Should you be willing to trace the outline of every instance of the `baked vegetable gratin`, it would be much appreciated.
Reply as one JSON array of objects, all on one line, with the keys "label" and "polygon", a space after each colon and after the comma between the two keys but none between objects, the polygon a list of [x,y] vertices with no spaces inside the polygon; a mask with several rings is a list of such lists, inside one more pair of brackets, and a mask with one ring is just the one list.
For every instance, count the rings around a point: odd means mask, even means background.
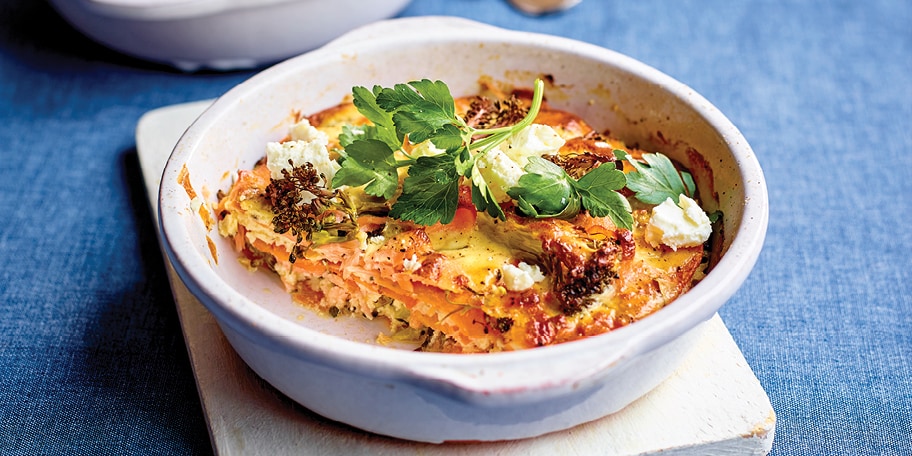
[{"label": "baked vegetable gratin", "polygon": [[296,301],[336,319],[347,315],[389,321],[389,329],[378,336],[379,342],[412,342],[417,350],[462,353],[517,350],[559,343],[603,333],[643,318],[672,302],[702,277],[707,265],[712,222],[700,206],[691,174],[661,154],[643,152],[593,128],[580,116],[551,107],[543,98],[544,83],[538,79],[532,89],[499,87],[483,81],[478,94],[453,98],[443,81],[420,80],[388,87],[356,87],[342,104],[307,116],[296,114],[286,139],[266,144],[264,157],[251,169],[239,170],[230,190],[218,194],[217,210],[219,234],[233,240],[241,262],[252,270],[265,269],[276,273]]}]

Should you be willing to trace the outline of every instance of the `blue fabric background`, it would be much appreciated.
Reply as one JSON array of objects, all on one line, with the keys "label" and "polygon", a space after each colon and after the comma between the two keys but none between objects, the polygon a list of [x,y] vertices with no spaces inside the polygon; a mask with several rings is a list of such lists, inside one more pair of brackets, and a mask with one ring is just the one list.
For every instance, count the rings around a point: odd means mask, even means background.
[{"label": "blue fabric background", "polygon": [[[773,455],[848,454],[912,454],[912,197],[912,1],[585,1],[565,13],[538,18],[521,15],[499,0],[416,0],[403,15],[457,15],[508,28],[550,33],[602,45],[648,63],[694,88],[722,110],[745,133],[766,172],[771,200],[769,235],[755,271],[720,313],[768,393],[778,417]],[[141,180],[134,144],[135,122],[148,110],[175,103],[215,97],[252,75],[253,71],[188,74],[125,57],[94,43],[71,29],[44,0],[6,0],[0,4],[0,311],[0,454],[207,454],[212,452]]]}]

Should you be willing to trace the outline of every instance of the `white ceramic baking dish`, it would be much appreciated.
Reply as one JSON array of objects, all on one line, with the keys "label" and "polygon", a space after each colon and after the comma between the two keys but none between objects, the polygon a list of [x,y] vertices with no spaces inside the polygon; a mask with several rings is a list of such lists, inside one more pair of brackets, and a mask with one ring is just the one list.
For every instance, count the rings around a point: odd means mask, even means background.
[{"label": "white ceramic baking dish", "polygon": [[[322,48],[271,67],[227,92],[196,120],[179,141],[163,174],[159,210],[165,249],[183,281],[216,318],[232,346],[257,374],[289,397],[320,415],[372,432],[416,441],[484,441],[523,438],[564,429],[616,412],[666,379],[699,336],[702,326],[744,282],[760,253],[767,227],[768,203],[764,177],[748,143],[733,124],[705,98],[656,69],[607,49],[559,37],[504,30],[461,19],[439,17],[387,20],[355,31]],[[580,114],[598,129],[605,129],[644,149],[660,151],[693,168],[701,159],[712,168],[712,174],[698,173],[697,182],[711,209],[723,211],[724,241],[718,249],[721,258],[704,280],[667,307],[638,322],[600,336],[531,350],[478,355],[462,355],[414,352],[373,344],[378,327],[366,322],[321,317],[293,303],[276,279],[266,272],[252,273],[235,261],[236,254],[215,229],[211,213],[201,219],[198,202],[214,203],[217,190],[227,188],[236,169],[250,167],[263,155],[265,143],[285,136],[293,111],[314,112],[337,104],[356,85],[388,85],[426,77],[445,81],[455,95],[476,93],[481,76],[525,86],[542,74],[554,79],[546,94],[551,104]],[[193,193],[178,179],[185,172]]]}]

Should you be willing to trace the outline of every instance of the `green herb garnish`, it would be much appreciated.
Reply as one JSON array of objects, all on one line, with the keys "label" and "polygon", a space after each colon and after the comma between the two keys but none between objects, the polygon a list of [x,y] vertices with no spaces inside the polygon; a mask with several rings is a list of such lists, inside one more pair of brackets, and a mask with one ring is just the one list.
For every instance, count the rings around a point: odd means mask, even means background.
[{"label": "green herb garnish", "polygon": [[[458,186],[462,177],[470,178],[475,208],[499,218],[505,217],[484,180],[473,169],[476,158],[497,146],[516,132],[532,123],[540,108],[543,95],[543,81],[537,81],[531,105],[525,118],[514,125],[494,128],[473,128],[455,113],[455,102],[445,82],[424,79],[388,88],[376,86],[371,90],[356,86],[352,91],[354,105],[374,124],[357,129],[346,129],[340,139],[344,150],[340,152],[341,169],[336,173],[332,183],[333,187],[366,185],[365,190],[370,195],[391,199],[399,189],[398,168],[409,166],[408,175],[403,183],[401,192],[391,209],[390,216],[427,225],[438,222],[447,223],[453,219],[458,201]],[[435,156],[410,157],[403,152],[402,159],[396,156],[406,138],[413,144],[429,141],[445,153]]]},{"label": "green herb garnish", "polygon": [[519,179],[519,185],[509,190],[508,194],[516,200],[521,214],[537,218],[553,217],[562,218],[573,218],[582,207],[595,217],[609,216],[618,227],[630,229],[633,223],[630,204],[618,191],[624,187],[627,181],[623,172],[617,169],[611,164],[598,166],[581,177],[578,181],[569,176],[563,168],[545,159],[538,157],[530,157],[529,163],[525,168],[526,174]]},{"label": "green herb garnish", "polygon": [[614,150],[617,159],[626,160],[637,170],[627,174],[627,187],[634,192],[637,199],[645,203],[657,205],[670,198],[677,204],[681,195],[694,196],[696,187],[692,177],[688,172],[678,170],[667,156],[657,153],[645,153],[642,157],[646,164],[642,163],[634,159],[621,150]]},{"label": "green herb garnish", "polygon": [[[352,91],[354,105],[373,124],[355,129],[346,127],[340,137],[341,168],[335,175],[331,186],[364,186],[368,194],[389,200],[397,197],[389,216],[426,225],[451,222],[458,203],[458,187],[464,177],[471,186],[472,201],[476,209],[503,220],[505,215],[484,178],[475,167],[476,160],[533,122],[541,106],[544,83],[536,79],[531,103],[526,115],[516,124],[489,128],[474,128],[455,113],[455,102],[445,82],[425,79],[385,88],[378,85],[371,90],[355,86]],[[677,170],[667,157],[658,153],[643,154],[644,163],[634,159],[621,150],[614,150],[616,157],[629,162],[636,170],[626,175],[609,164],[599,165],[576,181],[563,168],[543,158],[531,157],[517,186],[506,190],[524,216],[540,218],[555,217],[570,219],[584,209],[596,217],[610,217],[617,226],[630,229],[633,223],[630,204],[618,191],[627,186],[641,202],[658,205],[670,196],[677,203],[681,194],[692,196],[695,192],[694,180],[689,173]],[[402,146],[406,139],[413,144],[429,141],[444,152],[440,155],[413,157],[405,153]],[[398,168],[409,167],[400,190]]]},{"label": "green herb garnish", "polygon": [[[399,191],[398,167],[410,167],[399,195],[391,209],[390,216],[426,225],[452,221],[458,201],[458,186],[464,176],[470,184],[475,209],[504,220],[505,215],[485,180],[474,166],[476,160],[533,122],[541,106],[544,83],[536,79],[530,108],[522,120],[512,125],[489,128],[474,128],[456,114],[454,100],[445,82],[424,79],[387,88],[376,86],[371,90],[356,86],[352,91],[354,105],[374,124],[356,129],[346,128],[339,140],[344,148],[340,155],[341,168],[333,178],[333,186],[364,186],[367,194],[390,199]],[[633,226],[629,203],[618,192],[626,183],[623,173],[610,167],[598,167],[577,181],[558,166],[543,159],[531,159],[518,186],[506,191],[516,201],[521,213],[528,216],[573,218],[580,210],[587,210],[595,216],[610,216],[617,225],[626,228]],[[428,140],[445,153],[434,156],[411,157],[404,153],[396,157],[406,139],[415,144]]]}]

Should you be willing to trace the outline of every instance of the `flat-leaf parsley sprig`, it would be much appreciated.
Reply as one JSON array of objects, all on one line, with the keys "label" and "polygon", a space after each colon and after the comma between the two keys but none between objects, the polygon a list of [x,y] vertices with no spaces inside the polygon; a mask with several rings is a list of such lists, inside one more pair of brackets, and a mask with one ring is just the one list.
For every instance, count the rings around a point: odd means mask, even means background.
[{"label": "flat-leaf parsley sprig", "polygon": [[[474,128],[456,114],[454,100],[445,82],[425,79],[385,88],[378,85],[371,90],[364,87],[353,87],[353,104],[373,124],[356,128],[345,128],[341,137],[340,168],[333,179],[332,186],[364,186],[369,195],[390,199],[399,191],[398,168],[409,167],[398,197],[390,210],[389,216],[425,225],[451,222],[457,209],[461,179],[466,177],[471,186],[473,203],[478,210],[500,219],[506,217],[487,183],[474,166],[476,160],[534,122],[542,104],[544,85],[543,80],[536,80],[528,111],[522,120],[512,125],[492,128]],[[617,192],[626,185],[625,174],[611,166],[598,167],[577,181],[568,176],[563,169],[545,160],[532,157],[518,186],[507,190],[525,216],[573,218],[582,208],[597,216],[610,216],[619,227],[630,228],[632,224],[629,203]],[[406,139],[413,144],[429,141],[444,153],[411,157],[401,147]]]},{"label": "flat-leaf parsley sprig", "polygon": [[678,205],[680,194],[693,198],[696,188],[692,175],[685,171],[679,171],[667,156],[659,153],[645,153],[641,156],[645,163],[640,162],[622,150],[614,150],[615,156],[620,160],[625,160],[633,166],[635,170],[627,174],[627,188],[634,192],[637,199],[644,203],[658,205],[670,197]]},{"label": "flat-leaf parsley sprig", "polygon": [[[370,195],[391,199],[399,189],[398,167],[410,167],[399,195],[390,212],[391,217],[413,221],[420,224],[448,223],[453,219],[458,201],[458,187],[462,177],[469,178],[472,186],[473,201],[477,209],[502,219],[504,215],[483,178],[474,178],[474,160],[507,139],[514,133],[531,124],[538,112],[543,98],[543,81],[537,81],[532,101],[527,114],[521,121],[511,126],[492,128],[473,128],[456,114],[454,100],[446,83],[425,79],[387,88],[375,85],[371,91],[364,87],[354,87],[352,91],[354,106],[373,124],[356,129],[346,128],[339,140],[343,148],[340,154],[341,167],[333,179],[333,188],[341,185],[358,186],[365,185],[365,191]],[[429,141],[444,153],[436,155],[413,157],[404,152],[402,146],[406,138],[413,144]],[[396,152],[402,152],[401,158],[397,158]]]},{"label": "flat-leaf parsley sprig", "polygon": [[617,191],[624,188],[627,182],[626,175],[612,164],[603,164],[591,170],[578,180],[574,180],[565,170],[555,163],[540,157],[530,157],[525,169],[526,174],[519,178],[518,186],[509,189],[508,194],[517,201],[517,205],[522,215],[538,218],[554,217],[559,218],[572,218],[583,208],[596,217],[609,217],[617,227],[632,229],[633,220],[629,201]]}]

